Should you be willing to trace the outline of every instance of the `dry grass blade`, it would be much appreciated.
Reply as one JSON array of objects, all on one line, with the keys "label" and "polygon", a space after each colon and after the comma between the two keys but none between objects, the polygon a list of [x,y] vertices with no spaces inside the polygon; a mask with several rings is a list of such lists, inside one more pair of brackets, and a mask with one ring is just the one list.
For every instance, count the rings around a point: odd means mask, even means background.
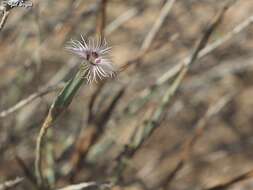
[{"label": "dry grass blade", "polygon": [[26,98],[18,102],[18,103],[11,107],[7,109],[0,112],[0,118],[2,118],[8,116],[8,115],[13,113],[19,110],[23,107],[29,104],[33,101],[37,99],[38,98],[40,98],[45,95],[49,93],[57,90],[63,87],[64,84],[62,83],[60,83],[58,84],[44,88],[41,89],[34,93],[30,95]]},{"label": "dry grass blade", "polygon": [[[148,33],[143,42],[139,52],[127,61],[120,67],[119,72],[121,72],[125,70],[130,66],[137,62],[145,55],[149,52],[149,49],[151,45],[163,24],[169,13],[175,1],[176,0],[167,0],[167,1],[163,7],[158,18],[155,22],[150,32]],[[138,64],[134,64],[135,67],[139,65]]]},{"label": "dry grass blade", "polygon": [[216,185],[212,187],[203,189],[204,190],[224,190],[229,189],[232,185],[236,185],[234,184],[244,181],[242,180],[246,180],[253,177],[253,170],[251,170],[247,172],[240,175],[236,177],[231,179],[231,180],[224,182],[223,182],[220,184]]},{"label": "dry grass blade", "polygon": [[188,62],[183,65],[182,66],[176,78],[173,82],[172,84],[167,90],[164,95],[160,105],[158,107],[154,112],[153,116],[151,118],[147,123],[143,130],[142,131],[140,136],[139,133],[134,133],[131,139],[132,139],[131,144],[126,146],[126,147],[120,154],[118,158],[118,164],[115,170],[116,176],[116,180],[120,179],[121,178],[121,174],[123,171],[125,167],[125,160],[133,156],[133,155],[143,143],[153,132],[159,125],[165,110],[168,106],[171,101],[171,97],[172,98],[179,87],[190,66],[194,63],[197,58],[200,51],[204,48],[207,43],[210,36],[220,23],[227,9],[229,8],[230,2],[226,4],[225,5],[213,20],[199,41],[191,56],[191,57]]},{"label": "dry grass blade", "polygon": [[130,9],[121,15],[109,24],[107,26],[105,29],[105,34],[108,35],[110,34],[118,28],[124,23],[131,19],[132,18],[137,15],[138,11],[136,8],[131,8],[133,9]]},{"label": "dry grass blade", "polygon": [[59,190],[75,190],[90,189],[104,189],[109,188],[113,185],[112,184],[107,182],[103,183],[93,182],[86,182],[84,183],[83,183],[72,185],[62,188],[58,189]]},{"label": "dry grass blade", "polygon": [[10,13],[10,11],[4,10],[3,15],[0,22],[0,30],[1,32],[5,24]]},{"label": "dry grass blade", "polygon": [[[252,160],[248,159],[252,154],[252,117],[251,108],[253,104],[253,90],[252,86],[253,76],[252,36],[253,4],[248,1],[229,0],[221,1],[187,1],[165,0],[128,1],[102,0],[89,1],[77,0],[60,1],[12,0],[0,0],[0,163],[1,189],[68,190],[122,189],[151,190],[185,189],[222,190],[250,188],[253,173]],[[16,176],[23,177],[23,182],[15,184]],[[29,3],[33,4],[33,9],[26,9]],[[128,67],[127,73],[120,73]],[[105,80],[107,76],[112,83]],[[64,53],[64,49],[72,51]],[[225,172],[226,176],[220,177]]]},{"label": "dry grass blade", "polygon": [[142,51],[146,52],[150,47],[157,34],[165,21],[173,5],[176,0],[167,0],[167,1],[163,7],[160,13],[160,15],[158,19],[156,21],[152,28],[149,32],[144,41],[142,45],[141,50]]},{"label": "dry grass blade", "polygon": [[221,98],[218,102],[213,105],[209,107],[205,115],[197,122],[193,135],[184,142],[181,149],[181,154],[182,154],[179,161],[175,167],[172,172],[169,173],[167,177],[162,184],[163,187],[168,188],[171,182],[179,171],[182,169],[189,157],[197,140],[202,136],[207,126],[208,126],[207,123],[223,109],[234,97],[234,93],[232,94],[228,94]]},{"label": "dry grass blade", "polygon": [[[250,16],[244,21],[238,25],[224,36],[212,43],[205,48],[199,53],[198,58],[201,58],[212,52],[214,50],[226,42],[231,39],[236,35],[241,32],[252,24],[253,20],[253,16]],[[156,82],[155,86],[158,86],[168,81],[169,80],[178,73],[183,64],[186,64],[190,58],[188,57],[187,57],[179,64],[175,66],[171,69],[164,73]]]},{"label": "dry grass blade", "polygon": [[185,65],[188,67],[192,65],[194,63],[198,56],[200,52],[206,45],[210,37],[213,32],[221,22],[223,18],[225,13],[231,5],[231,1],[228,1],[221,10],[219,14],[216,15],[216,16],[211,23],[204,33],[204,34],[201,39],[193,53],[190,58],[189,61],[185,62]]},{"label": "dry grass blade", "polygon": [[25,179],[18,177],[16,179],[7,181],[1,184],[0,185],[0,190],[6,190],[12,188],[13,188],[19,184]]},{"label": "dry grass blade", "polygon": [[[163,74],[156,80],[155,84],[152,85],[141,92],[137,102],[141,102],[141,105],[145,104],[145,103],[149,98],[153,92],[157,89],[157,87],[169,81],[179,72],[183,65],[188,63],[190,59],[190,57],[186,57],[186,58],[181,61],[181,62],[170,69]],[[197,59],[199,59],[209,54],[216,49],[229,40],[233,38],[233,37],[247,28],[252,24],[253,20],[253,16],[250,16],[244,21],[238,25],[233,29],[225,35],[219,39],[213,42],[208,45],[202,50],[198,53]],[[130,103],[128,107],[126,109],[130,109],[129,107],[131,107],[133,103]],[[143,101],[138,100],[140,99]]]}]

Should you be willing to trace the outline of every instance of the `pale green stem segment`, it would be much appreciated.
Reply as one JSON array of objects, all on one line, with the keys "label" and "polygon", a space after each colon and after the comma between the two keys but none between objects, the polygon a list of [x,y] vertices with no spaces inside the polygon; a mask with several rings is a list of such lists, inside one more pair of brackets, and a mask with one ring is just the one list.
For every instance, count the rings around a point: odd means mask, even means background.
[{"label": "pale green stem segment", "polygon": [[50,189],[48,186],[48,182],[44,180],[42,169],[42,148],[43,140],[44,140],[47,133],[48,128],[50,128],[52,124],[58,117],[62,112],[66,110],[72,101],[79,88],[80,88],[84,81],[85,80],[84,76],[84,72],[81,67],[80,69],[73,78],[69,81],[68,81],[66,85],[63,89],[59,94],[56,99],[51,106],[47,116],[41,128],[37,139],[36,146],[35,170],[38,186],[42,189]]}]

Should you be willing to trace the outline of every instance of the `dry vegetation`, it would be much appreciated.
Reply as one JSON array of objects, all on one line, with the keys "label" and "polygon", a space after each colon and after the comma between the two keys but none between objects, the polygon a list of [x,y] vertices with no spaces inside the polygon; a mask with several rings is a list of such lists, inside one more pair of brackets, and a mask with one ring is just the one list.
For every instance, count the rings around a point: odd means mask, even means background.
[{"label": "dry vegetation", "polygon": [[[33,0],[33,8],[11,7],[3,7],[0,26],[0,189],[38,189],[63,190],[86,189],[140,190],[219,190],[223,189],[236,190],[253,190],[253,136],[253,50],[253,0],[226,1],[218,0],[55,0]],[[67,102],[55,101],[60,91],[70,79],[74,77],[78,71],[81,60],[64,49],[66,42],[72,39],[80,39],[80,34],[88,36],[103,35],[112,47],[113,62],[119,71],[116,78],[88,85],[83,83],[72,99],[67,96]]]}]

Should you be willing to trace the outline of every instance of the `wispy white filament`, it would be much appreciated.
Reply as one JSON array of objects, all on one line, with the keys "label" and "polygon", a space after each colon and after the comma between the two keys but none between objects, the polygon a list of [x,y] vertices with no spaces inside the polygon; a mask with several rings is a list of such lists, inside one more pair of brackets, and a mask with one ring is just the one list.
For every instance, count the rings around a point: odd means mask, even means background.
[{"label": "wispy white filament", "polygon": [[75,40],[71,40],[66,48],[67,49],[73,53],[77,55],[83,59],[82,68],[84,73],[84,77],[87,78],[87,82],[90,83],[95,81],[96,83],[98,80],[103,80],[103,79],[108,77],[112,77],[115,75],[116,71],[112,65],[112,62],[109,56],[109,53],[111,49],[107,44],[106,40],[103,40],[100,38],[96,40],[94,39],[85,39],[81,34],[81,41]]}]

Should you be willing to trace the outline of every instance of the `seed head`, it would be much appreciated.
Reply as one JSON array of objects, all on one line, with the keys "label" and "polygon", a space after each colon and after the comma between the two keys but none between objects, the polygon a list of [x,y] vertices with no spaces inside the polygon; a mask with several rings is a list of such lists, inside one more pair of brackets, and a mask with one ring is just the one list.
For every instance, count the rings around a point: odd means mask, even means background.
[{"label": "seed head", "polygon": [[82,70],[84,74],[84,77],[87,78],[87,82],[89,83],[93,82],[97,82],[97,79],[103,80],[105,78],[111,77],[115,76],[116,72],[115,68],[113,67],[112,62],[109,56],[109,53],[111,49],[112,48],[107,45],[107,43],[105,39],[103,41],[100,37],[98,40],[92,39],[85,39],[81,34],[81,41],[75,40],[71,40],[66,48],[66,49],[82,58],[83,59],[83,63],[81,65]]}]

